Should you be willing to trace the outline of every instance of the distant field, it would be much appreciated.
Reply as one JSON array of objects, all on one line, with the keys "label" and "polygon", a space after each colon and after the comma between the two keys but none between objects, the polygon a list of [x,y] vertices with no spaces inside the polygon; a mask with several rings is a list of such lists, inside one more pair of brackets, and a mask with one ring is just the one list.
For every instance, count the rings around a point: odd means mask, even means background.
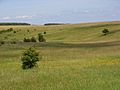
[{"label": "distant field", "polygon": [[[120,88],[120,22],[115,21],[117,22],[111,22],[89,23],[78,24],[70,25],[72,24],[67,25],[49,26],[0,26],[0,31],[5,30],[9,28],[13,28],[16,33],[12,32],[14,31],[2,33],[0,35],[0,41],[5,41],[5,44],[1,45],[0,46],[0,90],[119,90]],[[22,70],[21,67],[21,63],[20,59],[23,52],[23,51],[32,46],[34,46],[37,51],[42,55],[42,60],[39,62],[38,67],[30,70]],[[27,37],[28,38],[33,37],[33,36],[37,38],[37,34],[40,33],[44,33],[42,32],[46,32],[45,37],[47,41],[48,42],[42,43],[37,42],[35,43],[27,43],[23,42],[23,39]],[[104,36],[101,31],[105,28],[109,29],[110,33],[108,35]],[[11,41],[15,41],[18,43],[14,44],[10,44]]]}]

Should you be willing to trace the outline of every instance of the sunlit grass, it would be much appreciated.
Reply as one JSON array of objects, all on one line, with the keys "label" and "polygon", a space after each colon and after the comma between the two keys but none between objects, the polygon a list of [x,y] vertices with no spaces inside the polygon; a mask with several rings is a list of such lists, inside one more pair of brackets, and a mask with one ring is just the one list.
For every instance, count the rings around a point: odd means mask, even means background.
[{"label": "sunlit grass", "polygon": [[[119,40],[120,36],[119,28],[120,28],[119,22],[103,22],[101,23],[96,23],[78,24],[74,25],[52,26],[12,26],[15,29],[13,30],[17,30],[21,29],[22,30],[16,33],[17,34],[11,33],[7,33],[0,35],[0,40],[4,40],[4,36],[11,34],[6,41],[12,41],[15,37],[17,41],[21,40],[22,41],[24,37],[31,37],[33,36],[37,37],[38,32],[42,32],[46,31],[48,33],[44,36],[47,40],[47,42],[45,43],[31,43],[17,42],[16,44],[4,43],[6,44],[0,46],[0,90],[119,90],[120,86],[120,44]],[[37,51],[42,57],[42,58],[38,64],[38,67],[36,67],[30,70],[22,70],[21,65],[21,56],[23,52],[31,46],[34,46]],[[105,28],[107,28],[111,31],[115,31],[118,30],[118,31],[105,36],[102,36],[101,30]],[[0,30],[10,28],[11,26],[1,26]],[[28,33],[27,31],[29,28],[30,32]]]}]

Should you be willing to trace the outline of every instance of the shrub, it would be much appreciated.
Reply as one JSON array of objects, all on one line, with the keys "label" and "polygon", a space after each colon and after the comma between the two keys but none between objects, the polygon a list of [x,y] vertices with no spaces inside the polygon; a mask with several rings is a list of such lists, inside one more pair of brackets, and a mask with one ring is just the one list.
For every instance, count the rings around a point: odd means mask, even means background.
[{"label": "shrub", "polygon": [[5,35],[4,39],[8,39],[7,35],[6,37]]},{"label": "shrub", "polygon": [[22,57],[21,58],[22,64],[22,68],[25,69],[30,69],[36,66],[37,66],[37,62],[39,61],[39,55],[35,50],[34,48],[30,48],[24,52]]},{"label": "shrub", "polygon": [[9,28],[8,31],[13,31],[13,28]]},{"label": "shrub", "polygon": [[101,32],[105,35],[107,35],[109,32],[109,30],[107,29],[105,29]]},{"label": "shrub", "polygon": [[16,33],[16,31],[13,31],[13,33]]},{"label": "shrub", "polygon": [[16,41],[12,41],[11,44],[16,44]]},{"label": "shrub", "polygon": [[43,33],[46,34],[46,31]]},{"label": "shrub", "polygon": [[36,38],[34,37],[32,37],[31,40],[31,42],[37,42]]},{"label": "shrub", "polygon": [[27,32],[30,32],[28,29]]},{"label": "shrub", "polygon": [[22,41],[26,42],[30,42],[32,41],[28,38],[24,38],[24,40]]},{"label": "shrub", "polygon": [[38,37],[39,42],[46,42],[46,41],[41,33],[40,34],[39,32]]},{"label": "shrub", "polygon": [[1,44],[5,44],[5,42],[3,41],[0,42]]}]

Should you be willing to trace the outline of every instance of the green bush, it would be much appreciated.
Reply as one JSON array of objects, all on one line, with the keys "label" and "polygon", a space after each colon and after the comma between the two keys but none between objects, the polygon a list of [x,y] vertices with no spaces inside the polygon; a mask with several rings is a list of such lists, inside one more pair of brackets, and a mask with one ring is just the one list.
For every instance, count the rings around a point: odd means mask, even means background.
[{"label": "green bush", "polygon": [[16,41],[12,41],[11,44],[16,44],[17,42]]},{"label": "green bush", "polygon": [[24,40],[22,41],[27,42],[37,42],[36,38],[34,37],[30,38],[24,38]]},{"label": "green bush", "polygon": [[43,33],[46,34],[46,31]]},{"label": "green bush", "polygon": [[5,42],[4,41],[0,41],[1,45],[5,44]]},{"label": "green bush", "polygon": [[30,32],[28,29],[27,32]]},{"label": "green bush", "polygon": [[22,68],[25,69],[30,69],[36,66],[37,66],[37,62],[39,61],[39,55],[35,50],[34,48],[30,48],[24,52],[22,58],[21,57],[22,64]]},{"label": "green bush", "polygon": [[101,32],[105,35],[107,35],[109,32],[109,30],[107,29],[105,29]]},{"label": "green bush", "polygon": [[31,40],[31,42],[37,42],[36,38],[34,37],[32,37]]},{"label": "green bush", "polygon": [[26,42],[30,42],[32,41],[28,38],[24,38],[24,40],[22,41]]},{"label": "green bush", "polygon": [[39,32],[38,37],[39,42],[46,42],[46,41],[41,33],[40,34]]},{"label": "green bush", "polygon": [[16,33],[18,31],[13,31],[13,33]]}]

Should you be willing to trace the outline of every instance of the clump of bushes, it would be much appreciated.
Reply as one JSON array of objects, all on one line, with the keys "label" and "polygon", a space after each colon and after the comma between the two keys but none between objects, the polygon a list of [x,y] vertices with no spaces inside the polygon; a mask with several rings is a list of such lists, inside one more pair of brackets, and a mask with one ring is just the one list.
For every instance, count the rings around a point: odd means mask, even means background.
[{"label": "clump of bushes", "polygon": [[36,38],[34,37],[30,38],[24,38],[24,40],[22,41],[27,42],[37,42]]},{"label": "clump of bushes", "polygon": [[22,68],[25,69],[30,69],[36,66],[37,66],[37,62],[39,61],[39,53],[36,52],[34,48],[30,48],[24,52],[22,57],[21,58],[22,64]]},{"label": "clump of bushes", "polygon": [[[23,42],[24,41],[25,42],[37,42],[37,39],[34,37],[30,38],[24,38]],[[44,39],[43,34],[39,33],[38,34],[38,41],[41,42],[46,42],[45,37]],[[43,33],[46,34],[46,32]],[[24,35],[25,37],[25,34]]]},{"label": "clump of bushes", "polygon": [[11,44],[16,44],[16,41],[12,41]]},{"label": "clump of bushes", "polygon": [[109,30],[107,29],[105,29],[101,32],[105,35],[107,35],[109,32]]}]

